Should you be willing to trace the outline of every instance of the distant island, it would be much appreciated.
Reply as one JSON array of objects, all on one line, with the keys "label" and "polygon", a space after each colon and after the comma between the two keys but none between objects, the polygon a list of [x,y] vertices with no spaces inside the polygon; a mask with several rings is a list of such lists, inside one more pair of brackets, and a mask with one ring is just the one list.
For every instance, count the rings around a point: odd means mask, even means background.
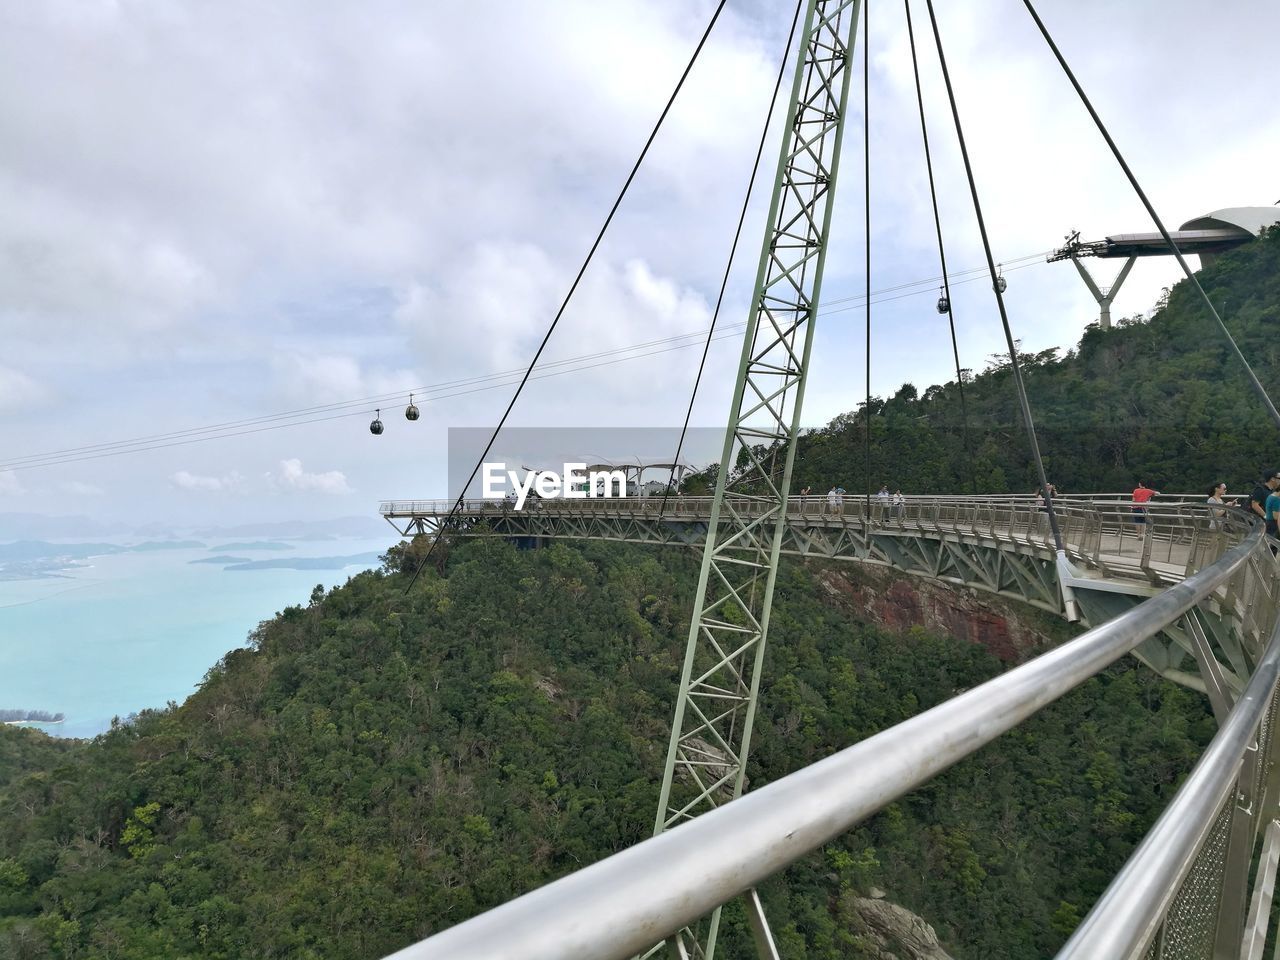
[{"label": "distant island", "polygon": [[291,550],[296,549],[292,544],[274,541],[256,541],[252,542],[245,542],[224,544],[208,549],[222,551],[268,551]]},{"label": "distant island", "polygon": [[233,556],[224,554],[215,556],[195,559],[188,561],[189,564],[222,564],[220,565],[246,563],[251,562],[250,558]]},{"label": "distant island", "polygon": [[84,559],[89,557],[121,553],[129,549],[118,544],[106,543],[53,543],[45,541],[32,541],[28,540],[0,544],[0,561],[27,561],[43,559]]},{"label": "distant island", "polygon": [[359,515],[323,520],[298,520],[256,523],[225,527],[212,527],[190,531],[191,535],[208,539],[231,536],[241,538],[253,538],[258,537],[297,540],[327,540],[339,538],[369,538],[388,535],[384,520],[366,515]]},{"label": "distant island", "polygon": [[379,553],[373,552],[355,555],[324,557],[303,557],[277,558],[237,563],[227,566],[225,570],[236,571],[275,569],[310,570],[336,570],[355,565],[366,566],[376,564],[382,559]]},{"label": "distant island", "polygon": [[46,711],[19,709],[6,709],[0,708],[0,722],[7,723],[32,722],[43,723],[56,723],[61,722],[66,718],[62,712],[52,713]]},{"label": "distant island", "polygon": [[20,540],[0,544],[0,580],[19,580],[49,578],[63,576],[65,571],[93,558],[128,553],[152,553],[164,551],[203,549],[207,544],[197,540],[183,540],[145,541],[134,545],[102,542],[68,542],[62,543],[39,540]]}]

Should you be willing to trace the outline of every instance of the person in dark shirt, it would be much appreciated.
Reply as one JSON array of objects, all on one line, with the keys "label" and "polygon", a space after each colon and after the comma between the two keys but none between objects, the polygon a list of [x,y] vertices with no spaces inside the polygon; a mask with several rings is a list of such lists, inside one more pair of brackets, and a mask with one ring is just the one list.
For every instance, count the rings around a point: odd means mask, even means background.
[{"label": "person in dark shirt", "polygon": [[1269,536],[1273,538],[1280,538],[1280,533],[1278,529],[1277,517],[1280,512],[1280,490],[1273,490],[1266,500],[1264,511],[1266,530]]},{"label": "person in dark shirt", "polygon": [[[1266,500],[1280,485],[1280,472],[1275,468],[1267,468],[1262,473],[1260,482],[1252,491],[1248,504],[1248,509],[1257,516],[1265,520],[1267,516],[1266,507]],[[1268,532],[1274,535],[1276,531],[1273,525],[1273,521],[1268,521]]]}]

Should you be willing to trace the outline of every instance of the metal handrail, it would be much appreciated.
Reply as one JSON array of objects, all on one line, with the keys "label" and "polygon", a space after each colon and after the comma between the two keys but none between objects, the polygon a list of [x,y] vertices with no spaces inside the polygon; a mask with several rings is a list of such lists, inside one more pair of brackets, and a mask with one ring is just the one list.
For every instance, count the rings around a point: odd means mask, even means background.
[{"label": "metal handrail", "polygon": [[[907,503],[998,504],[1011,503],[1036,504],[1036,494],[930,495],[908,494],[903,496]],[[624,497],[554,498],[540,501],[544,507],[556,505],[570,509],[587,504],[613,504],[658,505],[664,500],[660,495],[638,497]],[[380,513],[401,512],[448,512],[457,501],[452,499],[403,500],[380,501]],[[1129,494],[1088,493],[1084,494],[1064,494],[1054,498],[1054,504],[1090,504],[1131,507],[1135,506]],[[1162,499],[1149,501],[1141,506],[1152,508],[1183,505],[1204,505],[1207,499],[1201,494],[1178,493],[1162,495]],[[499,499],[465,498],[460,509],[500,508],[505,501]],[[826,505],[828,494],[824,492],[813,492],[804,496],[794,492],[788,500],[792,505],[802,500],[813,505]],[[709,496],[689,496],[681,494],[666,499],[667,509],[682,503],[709,503],[714,499]],[[843,506],[860,512],[865,502],[865,495],[847,493],[843,495]],[[873,506],[878,497],[872,496]],[[745,500],[749,495],[739,495]]]},{"label": "metal handrail", "polygon": [[1180,618],[1229,579],[1264,542],[1260,524],[1253,524],[1247,537],[1205,568],[1146,602],[1058,648],[889,729],[684,824],[394,954],[395,960],[555,960],[565,957],[622,960],[666,938],[830,840],[1012,728]]},{"label": "metal handrail", "polygon": [[1280,623],[1272,633],[1264,656],[1258,663],[1248,685],[1178,793],[1057,956],[1057,960],[1094,960],[1101,957],[1127,957],[1140,955],[1154,937],[1212,827],[1217,814],[1236,783],[1245,753],[1272,701],[1280,671]]}]

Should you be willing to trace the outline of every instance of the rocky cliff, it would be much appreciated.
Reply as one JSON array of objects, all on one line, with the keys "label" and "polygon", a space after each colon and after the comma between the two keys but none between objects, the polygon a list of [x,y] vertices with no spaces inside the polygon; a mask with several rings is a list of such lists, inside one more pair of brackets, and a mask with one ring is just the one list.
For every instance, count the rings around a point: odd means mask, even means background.
[{"label": "rocky cliff", "polygon": [[870,948],[878,951],[878,960],[952,960],[951,956],[942,949],[935,931],[927,922],[907,909],[883,899],[851,896],[849,901],[859,934]]},{"label": "rocky cliff", "polygon": [[908,575],[883,567],[851,563],[815,565],[814,572],[818,585],[835,604],[857,616],[894,632],[905,632],[914,627],[959,638],[981,645],[1003,661],[1016,664],[1051,641],[1059,641],[1072,633],[1072,627],[1045,612],[982,591]]}]

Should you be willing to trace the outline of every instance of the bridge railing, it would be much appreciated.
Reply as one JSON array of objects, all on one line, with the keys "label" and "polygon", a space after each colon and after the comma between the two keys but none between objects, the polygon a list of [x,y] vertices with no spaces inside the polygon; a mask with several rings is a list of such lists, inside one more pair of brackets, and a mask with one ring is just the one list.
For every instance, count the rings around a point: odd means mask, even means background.
[{"label": "bridge railing", "polygon": [[[479,958],[538,960],[567,957],[621,960],[663,940],[827,842],[1015,726],[1211,598],[1221,596],[1255,556],[1275,574],[1275,560],[1258,524],[1243,518],[1248,533],[1213,562],[1130,611],[1029,662],[891,728],[684,824],[394,954],[396,960]],[[1211,956],[1204,944],[1224,935],[1217,914],[1223,897],[1206,903],[1199,880],[1191,891],[1192,907],[1177,915],[1197,869],[1221,890],[1228,877],[1219,821],[1240,802],[1261,804],[1262,777],[1258,754],[1270,752],[1261,732],[1274,694],[1280,649],[1274,637],[1251,682],[1182,791],[1113,886],[1126,892],[1118,901],[1109,890],[1080,931],[1138,928],[1124,933],[1124,949],[1096,948],[1080,952],[1070,940],[1065,957]],[[1271,878],[1260,874],[1251,917],[1266,917],[1261,901]],[[1265,922],[1259,918],[1245,933],[1255,942],[1266,939]],[[1267,832],[1274,852],[1280,848],[1280,831]],[[1247,884],[1248,858],[1237,881]],[[1244,800],[1249,778],[1254,800]],[[1244,767],[1252,749],[1256,766]]]},{"label": "bridge railing", "polygon": [[[1226,956],[1260,960],[1266,939],[1280,836],[1280,822],[1274,821],[1274,790],[1268,801],[1267,767],[1271,760],[1277,706],[1276,692],[1280,671],[1280,628],[1276,626],[1245,690],[1181,789],[1058,955],[1059,960],[1143,957],[1163,958]],[[1247,924],[1243,910],[1255,833],[1265,830],[1267,850],[1257,872]]]}]

